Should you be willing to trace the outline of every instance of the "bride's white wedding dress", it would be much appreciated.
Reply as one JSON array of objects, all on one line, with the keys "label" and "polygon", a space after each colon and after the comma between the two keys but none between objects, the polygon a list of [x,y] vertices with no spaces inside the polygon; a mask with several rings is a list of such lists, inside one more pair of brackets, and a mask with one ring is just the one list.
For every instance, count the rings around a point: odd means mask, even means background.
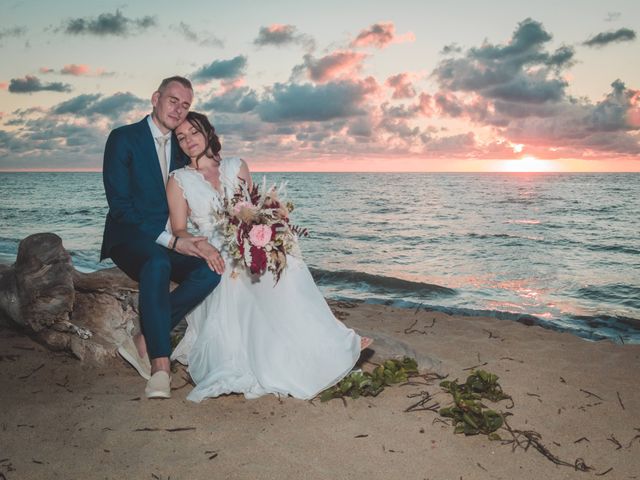
[{"label": "bride's white wedding dress", "polygon": [[277,284],[269,271],[260,277],[251,276],[244,268],[237,267],[237,275],[232,276],[233,263],[223,246],[222,233],[214,218],[213,210],[221,211],[223,195],[230,196],[236,190],[241,162],[239,158],[226,158],[220,164],[220,182],[222,191],[218,192],[197,170],[188,167],[172,172],[190,208],[190,220],[200,235],[207,236],[211,244],[220,250],[225,260],[226,268],[219,285],[202,303],[188,315],[185,335],[172,354],[172,358],[188,366],[189,372],[196,385],[187,398],[198,403],[205,398],[235,392],[252,399],[268,393],[287,395],[308,400],[341,379],[352,369],[360,354],[360,337],[334,317],[301,258],[288,256],[286,268]]}]

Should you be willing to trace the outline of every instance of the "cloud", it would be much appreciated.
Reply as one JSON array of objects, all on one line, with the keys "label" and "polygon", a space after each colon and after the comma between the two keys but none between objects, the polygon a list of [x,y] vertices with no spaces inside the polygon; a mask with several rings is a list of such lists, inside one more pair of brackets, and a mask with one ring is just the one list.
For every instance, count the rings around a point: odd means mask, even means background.
[{"label": "cloud", "polygon": [[338,51],[327,55],[318,59],[313,58],[309,53],[304,56],[304,68],[306,69],[309,77],[312,81],[323,83],[342,76],[348,77],[351,74],[360,70],[362,66],[362,61],[367,55],[361,53],[349,51]]},{"label": "cloud", "polygon": [[424,136],[423,140],[425,144],[425,150],[428,152],[436,152],[439,154],[464,153],[470,153],[476,145],[475,135],[471,132],[436,138],[432,138],[429,136]]},{"label": "cloud", "polygon": [[172,26],[172,28],[182,35],[187,40],[201,46],[224,47],[224,42],[213,34],[208,32],[204,32],[196,33],[189,25],[184,22],[180,22],[177,26]]},{"label": "cloud", "polygon": [[389,86],[394,90],[392,96],[393,99],[397,99],[410,98],[415,97],[416,93],[415,89],[412,84],[412,75],[407,73],[401,73],[390,77],[386,80],[385,85]]},{"label": "cloud", "polygon": [[70,114],[75,116],[90,117],[97,115],[101,115],[113,120],[117,119],[124,115],[149,105],[148,100],[144,100],[129,92],[119,92],[109,96],[105,97],[100,94],[85,94],[79,95],[71,99],[60,103],[51,108],[51,113],[58,115]]},{"label": "cloud", "polygon": [[443,47],[440,53],[444,55],[449,55],[458,53],[462,52],[462,48],[458,45],[455,43],[451,43],[453,44],[446,45]]},{"label": "cloud", "polygon": [[60,73],[66,75],[81,76],[90,74],[90,67],[84,64],[78,65],[74,64],[65,65],[62,69]]},{"label": "cloud", "polygon": [[82,94],[62,102],[51,108],[52,113],[60,115],[63,114],[80,114],[86,112],[87,108],[101,97],[101,94]]},{"label": "cloud", "polygon": [[564,96],[567,82],[557,75],[559,70],[572,64],[574,52],[570,47],[561,47],[551,55],[543,50],[543,45],[551,40],[551,36],[540,23],[527,18],[518,25],[510,41],[505,45],[493,45],[488,42],[478,48],[472,48],[461,58],[449,58],[442,60],[436,68],[433,74],[444,90],[477,92],[487,98],[530,103],[537,103],[560,99]]},{"label": "cloud", "polygon": [[291,44],[297,44],[305,46],[307,49],[311,50],[315,47],[315,43],[313,39],[307,35],[298,32],[296,27],[294,25],[278,24],[272,24],[265,27],[261,27],[259,31],[258,36],[254,39],[253,43],[258,46],[273,46],[280,47]]},{"label": "cloud", "polygon": [[70,92],[71,90],[71,85],[59,82],[47,83],[42,83],[36,76],[27,75],[23,78],[11,79],[8,88],[9,92],[14,93],[31,93],[41,91]]},{"label": "cloud", "polygon": [[191,79],[196,83],[206,83],[211,80],[216,79],[232,79],[243,75],[247,64],[247,56],[237,56],[229,60],[216,60],[209,64],[202,67],[191,75]]},{"label": "cloud", "polygon": [[66,121],[57,122],[45,118],[27,122],[20,130],[6,131],[0,130],[0,166],[6,168],[41,168],[96,167],[104,146],[106,132],[99,128],[92,125],[78,124]]},{"label": "cloud", "polygon": [[381,110],[385,117],[394,118],[403,118],[407,119],[416,117],[419,110],[416,106],[408,106],[403,104],[399,105],[391,105],[387,102],[381,104]]},{"label": "cloud", "polygon": [[611,43],[617,43],[625,41],[633,41],[636,37],[636,32],[628,28],[620,28],[619,30],[599,33],[583,43],[583,45],[590,47],[602,47]]},{"label": "cloud", "polygon": [[27,31],[25,27],[19,26],[15,26],[13,27],[8,27],[0,29],[0,43],[6,38],[11,38],[18,37],[24,35]]},{"label": "cloud", "polygon": [[[101,68],[97,68],[92,72],[90,66],[85,64],[68,64],[63,67],[57,72],[62,75],[79,76],[97,76],[95,77],[113,76],[114,72],[108,72]],[[56,73],[55,69],[47,67],[39,67],[39,73],[44,74],[51,74]]]},{"label": "cloud", "polygon": [[233,88],[224,92],[220,95],[214,96],[200,107],[215,114],[220,112],[231,113],[246,113],[252,111],[259,103],[256,92],[247,87]]},{"label": "cloud", "polygon": [[562,46],[557,49],[554,53],[549,56],[544,61],[545,64],[551,67],[555,67],[559,69],[566,68],[575,65],[574,55],[575,57],[575,51],[572,47],[566,46]]},{"label": "cloud", "polygon": [[370,77],[361,81],[345,81],[333,82],[322,85],[302,84],[276,84],[270,93],[269,97],[261,102],[256,108],[261,120],[268,122],[308,121],[323,121],[354,116],[364,113],[362,105],[368,95],[376,91],[378,87],[374,79]]},{"label": "cloud", "polygon": [[384,48],[392,43],[399,43],[416,41],[413,33],[409,32],[398,37],[395,33],[395,25],[391,22],[381,22],[372,25],[368,28],[361,31],[351,44],[352,47],[366,47],[373,46],[379,48]]},{"label": "cloud", "polygon": [[504,133],[512,142],[543,148],[551,146],[557,149],[557,155],[590,156],[611,154],[624,155],[640,155],[640,138],[637,134],[640,129],[640,118],[638,114],[640,107],[640,91],[629,89],[619,79],[611,84],[612,89],[602,100],[594,104],[586,100],[566,102],[556,105],[552,115],[544,116],[534,116],[530,115],[510,119]]},{"label": "cloud", "polygon": [[7,90],[9,85],[7,82],[0,82],[0,90]]},{"label": "cloud", "polygon": [[63,24],[57,31],[61,30],[65,33],[74,35],[119,36],[124,37],[141,33],[145,30],[156,25],[156,21],[154,17],[150,16],[146,16],[139,18],[129,18],[124,16],[120,10],[116,10],[115,14],[107,13],[100,14],[96,17],[75,18],[67,20]]},{"label": "cloud", "polygon": [[97,68],[93,71],[91,71],[91,67],[89,65],[83,64],[78,65],[74,64],[70,64],[64,66],[59,72],[64,75],[81,76],[96,76],[98,77],[111,76],[115,73],[106,71],[102,68]]},{"label": "cloud", "polygon": [[406,119],[399,119],[385,118],[381,121],[379,126],[387,132],[393,134],[396,138],[410,141],[419,135],[420,131],[419,127],[410,127]]},{"label": "cloud", "polygon": [[108,131],[117,126],[140,119],[142,113],[149,110],[149,101],[141,99],[127,92],[106,96],[99,94],[82,94],[60,103],[49,109],[37,107],[12,111],[12,124],[20,128],[9,131],[0,131],[0,166],[7,168],[44,167],[98,167]]},{"label": "cloud", "polygon": [[[526,19],[519,23],[510,40],[500,45],[485,41],[481,46],[469,49],[454,58],[446,58],[440,61],[433,74],[440,87],[439,91],[431,95],[421,93],[415,109],[425,116],[439,115],[469,121],[479,126],[489,128],[494,136],[505,141],[537,149],[537,154],[544,158],[588,157],[614,155],[631,155],[640,151],[640,92],[627,88],[620,79],[612,83],[612,90],[599,102],[574,98],[568,94],[568,83],[563,72],[575,63],[575,49],[564,45],[550,52],[545,47],[552,37],[542,24],[531,19]],[[482,155],[483,150],[476,146],[477,154]]]},{"label": "cloud", "polygon": [[347,132],[350,135],[356,137],[371,138],[373,135],[374,126],[371,120],[368,116],[361,116],[363,117],[358,117],[352,121],[349,125]]},{"label": "cloud", "polygon": [[621,16],[621,12],[609,12],[608,11],[607,16],[605,19],[606,22],[613,22],[619,20]]}]

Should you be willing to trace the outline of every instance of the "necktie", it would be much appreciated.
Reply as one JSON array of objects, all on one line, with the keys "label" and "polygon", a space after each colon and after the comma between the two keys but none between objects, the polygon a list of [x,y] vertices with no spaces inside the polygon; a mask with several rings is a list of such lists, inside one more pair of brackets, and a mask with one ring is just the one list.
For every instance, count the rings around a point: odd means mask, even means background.
[{"label": "necktie", "polygon": [[168,167],[166,153],[166,144],[170,137],[160,136],[155,138],[158,145],[158,156],[162,173],[164,183],[166,187],[166,185],[168,178]]}]

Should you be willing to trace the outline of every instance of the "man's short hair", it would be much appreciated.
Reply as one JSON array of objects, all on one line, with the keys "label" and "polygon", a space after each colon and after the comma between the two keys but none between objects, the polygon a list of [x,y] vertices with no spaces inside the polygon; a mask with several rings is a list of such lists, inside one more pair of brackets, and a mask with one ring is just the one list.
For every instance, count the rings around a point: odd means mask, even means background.
[{"label": "man's short hair", "polygon": [[193,91],[192,83],[187,78],[180,76],[174,76],[163,79],[157,90],[159,93],[163,93],[163,92],[171,82],[178,82],[183,86]]}]

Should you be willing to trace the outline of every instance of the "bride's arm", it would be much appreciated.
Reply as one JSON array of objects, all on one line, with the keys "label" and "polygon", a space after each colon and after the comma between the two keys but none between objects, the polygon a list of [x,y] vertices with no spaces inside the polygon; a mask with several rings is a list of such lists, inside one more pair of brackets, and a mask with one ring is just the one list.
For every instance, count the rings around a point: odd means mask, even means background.
[{"label": "bride's arm", "polygon": [[244,160],[240,160],[241,163],[239,171],[238,176],[245,181],[247,186],[249,190],[252,188],[252,180],[250,172],[247,164]]},{"label": "bride's arm", "polygon": [[182,254],[200,257],[204,259],[211,269],[221,274],[224,270],[224,262],[217,249],[209,244],[206,237],[198,236],[193,236],[187,229],[187,221],[189,209],[188,204],[183,195],[182,189],[173,176],[170,176],[167,185],[167,197],[169,208],[171,227],[174,237],[180,237],[175,244],[175,250]]},{"label": "bride's arm", "polygon": [[167,185],[167,197],[169,208],[169,214],[172,232],[174,236],[182,238],[191,237],[193,236],[187,231],[188,205],[186,200],[183,195],[182,190],[178,183],[173,176],[170,176]]}]

